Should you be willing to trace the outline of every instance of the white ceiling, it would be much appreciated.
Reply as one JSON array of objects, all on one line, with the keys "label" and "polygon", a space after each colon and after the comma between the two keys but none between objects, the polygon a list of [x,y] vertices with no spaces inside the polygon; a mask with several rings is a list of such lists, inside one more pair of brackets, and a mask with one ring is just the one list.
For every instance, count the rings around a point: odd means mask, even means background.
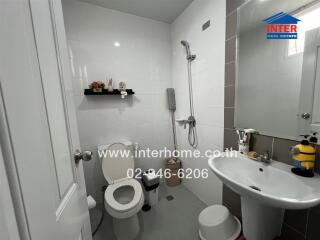
[{"label": "white ceiling", "polygon": [[78,0],[80,1],[89,3],[97,5],[103,7],[116,10],[127,13],[160,21],[168,23],[172,23],[187,7],[193,0]]}]

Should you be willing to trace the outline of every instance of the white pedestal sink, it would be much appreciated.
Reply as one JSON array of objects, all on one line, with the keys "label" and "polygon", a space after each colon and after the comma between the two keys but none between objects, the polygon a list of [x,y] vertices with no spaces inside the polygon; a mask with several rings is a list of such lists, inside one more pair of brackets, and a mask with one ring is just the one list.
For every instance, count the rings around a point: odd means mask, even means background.
[{"label": "white pedestal sink", "polygon": [[274,161],[270,164],[266,164],[252,160],[237,152],[225,152],[222,156],[209,159],[208,163],[211,169],[222,181],[225,184],[236,192],[241,195],[241,200],[243,227],[244,234],[247,240],[271,240],[280,235],[283,218],[284,209],[306,209],[320,204],[320,176],[317,175],[313,178],[306,178],[297,176],[291,173],[291,166],[278,162]]}]

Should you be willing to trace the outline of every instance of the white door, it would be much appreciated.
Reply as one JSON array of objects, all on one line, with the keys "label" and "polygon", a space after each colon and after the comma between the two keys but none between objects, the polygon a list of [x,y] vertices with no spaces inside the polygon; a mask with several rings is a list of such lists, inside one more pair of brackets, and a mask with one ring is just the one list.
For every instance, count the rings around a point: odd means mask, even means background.
[{"label": "white door", "polygon": [[5,167],[1,146],[0,147],[0,187],[1,191],[0,198],[0,239],[17,240],[19,239],[19,233],[15,215],[14,210],[13,204],[10,192],[10,187],[8,182],[8,178]]},{"label": "white door", "polygon": [[91,233],[82,164],[75,164],[73,156],[75,150],[80,148],[76,122],[70,71],[61,4],[60,0],[0,0],[0,137],[0,141],[7,172],[21,239],[38,240],[91,240]]}]

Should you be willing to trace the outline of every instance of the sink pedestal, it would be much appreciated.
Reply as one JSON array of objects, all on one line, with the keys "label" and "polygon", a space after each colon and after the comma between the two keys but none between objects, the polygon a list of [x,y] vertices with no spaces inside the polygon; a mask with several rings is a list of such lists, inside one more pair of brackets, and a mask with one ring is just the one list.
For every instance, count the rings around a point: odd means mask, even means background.
[{"label": "sink pedestal", "polygon": [[261,204],[259,200],[244,196],[241,196],[241,205],[243,225],[243,231],[245,236],[247,240],[272,240],[281,235],[281,231],[282,224],[283,222],[284,210],[282,209],[272,207]]}]

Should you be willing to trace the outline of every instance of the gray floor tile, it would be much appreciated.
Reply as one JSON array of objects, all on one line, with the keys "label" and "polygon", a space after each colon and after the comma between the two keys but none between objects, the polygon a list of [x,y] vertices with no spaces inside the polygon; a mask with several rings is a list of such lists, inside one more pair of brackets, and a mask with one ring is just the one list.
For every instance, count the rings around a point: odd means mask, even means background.
[{"label": "gray floor tile", "polygon": [[[195,240],[199,239],[198,234],[198,214],[207,206],[202,202],[192,193],[183,186],[182,185],[177,187],[171,188],[161,185],[160,190],[160,198],[159,203],[148,212],[140,212],[139,215],[141,227],[141,232],[137,239],[138,240],[182,240],[180,239],[189,240]],[[94,240],[116,240],[112,231],[112,219],[105,211],[105,219],[100,229],[94,238]],[[90,211],[91,221],[93,228],[97,225],[101,212],[101,206],[99,206],[95,209]],[[174,198],[172,201],[168,201],[166,197],[171,194]]]}]

